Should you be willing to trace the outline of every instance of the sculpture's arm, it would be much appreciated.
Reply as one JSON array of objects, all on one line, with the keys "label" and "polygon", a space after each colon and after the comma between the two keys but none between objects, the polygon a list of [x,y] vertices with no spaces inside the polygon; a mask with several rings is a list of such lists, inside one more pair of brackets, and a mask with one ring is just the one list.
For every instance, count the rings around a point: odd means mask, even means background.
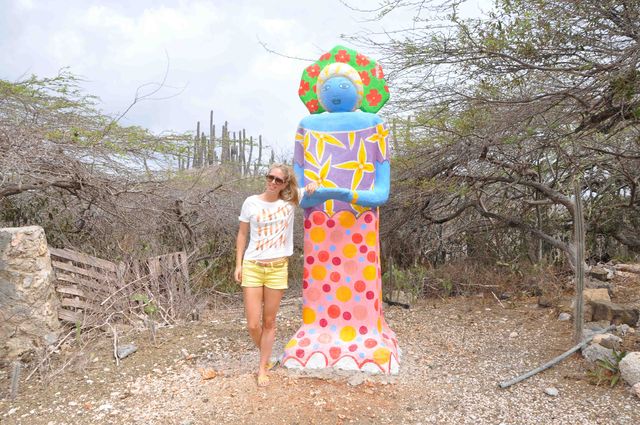
[{"label": "sculpture's arm", "polygon": [[[309,208],[331,199],[355,204],[366,207],[376,207],[382,205],[388,200],[390,187],[390,167],[388,161],[376,164],[375,179],[375,184],[373,190],[361,190],[355,191],[345,188],[319,188],[311,195],[305,194],[299,205],[303,208]],[[304,182],[304,169],[295,164],[294,169],[297,177],[299,181]]]},{"label": "sculpture's arm", "polygon": [[363,190],[351,191],[351,199],[349,202],[365,207],[377,207],[383,204],[388,200],[390,189],[390,165],[388,160],[381,163],[376,163],[375,172],[374,188],[370,190]]}]

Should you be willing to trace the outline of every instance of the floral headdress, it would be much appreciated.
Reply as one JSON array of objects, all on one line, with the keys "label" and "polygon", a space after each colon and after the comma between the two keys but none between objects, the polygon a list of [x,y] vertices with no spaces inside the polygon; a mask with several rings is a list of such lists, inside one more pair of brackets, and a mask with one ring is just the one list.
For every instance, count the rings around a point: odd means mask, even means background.
[{"label": "floral headdress", "polygon": [[[377,113],[390,97],[388,87],[384,78],[382,67],[374,61],[352,49],[338,45],[323,55],[313,64],[307,67],[303,72],[298,93],[301,100],[312,114],[324,112],[325,108],[321,104],[316,91],[322,83],[332,76],[340,75],[350,79],[357,88],[359,100],[359,109],[365,112]],[[344,64],[349,66],[336,66],[331,64]],[[358,77],[354,76],[354,70]]]}]

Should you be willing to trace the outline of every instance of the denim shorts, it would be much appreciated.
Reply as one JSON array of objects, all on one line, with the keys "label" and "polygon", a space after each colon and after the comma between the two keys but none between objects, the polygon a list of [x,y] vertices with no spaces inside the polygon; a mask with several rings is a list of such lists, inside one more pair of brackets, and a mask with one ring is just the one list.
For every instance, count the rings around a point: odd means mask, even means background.
[{"label": "denim shorts", "polygon": [[241,287],[266,287],[272,289],[279,289],[283,290],[288,288],[288,257],[283,259],[272,261],[248,260],[243,260],[242,269],[242,278]]}]

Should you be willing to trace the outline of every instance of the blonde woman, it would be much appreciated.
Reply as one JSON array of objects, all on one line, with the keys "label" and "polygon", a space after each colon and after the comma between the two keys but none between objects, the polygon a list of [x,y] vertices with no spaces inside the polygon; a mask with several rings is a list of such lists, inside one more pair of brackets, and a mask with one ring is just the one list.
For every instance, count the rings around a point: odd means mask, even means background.
[{"label": "blonde woman", "polygon": [[[264,192],[249,197],[244,201],[239,218],[239,228],[236,243],[236,266],[233,278],[242,285],[247,325],[250,336],[260,351],[260,359],[257,380],[258,386],[264,387],[269,384],[268,370],[276,329],[276,317],[284,291],[288,286],[288,258],[293,253],[293,236],[294,210],[305,193],[311,196],[317,187],[316,183],[308,184],[304,190],[299,189],[295,175],[291,167],[283,164],[273,164],[266,175],[266,184]],[[250,240],[247,247],[247,236]]]}]

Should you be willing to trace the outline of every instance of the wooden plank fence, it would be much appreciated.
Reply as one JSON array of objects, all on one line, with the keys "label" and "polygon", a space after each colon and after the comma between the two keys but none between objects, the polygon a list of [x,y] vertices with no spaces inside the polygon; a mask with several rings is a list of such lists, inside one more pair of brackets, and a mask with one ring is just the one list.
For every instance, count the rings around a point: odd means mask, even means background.
[{"label": "wooden plank fence", "polygon": [[[115,306],[111,304],[104,306],[100,303],[117,293],[129,301],[129,291],[124,289],[138,290],[142,287],[146,287],[157,296],[164,294],[171,300],[177,295],[190,293],[189,278],[186,253],[178,252],[150,258],[144,261],[135,262],[129,266],[122,262],[116,263],[67,249],[59,249],[49,247],[55,277],[54,285],[61,303],[58,311],[59,319],[77,325],[86,326],[94,324],[90,317],[99,317]],[[135,283],[136,287],[128,288],[129,283]]]}]

